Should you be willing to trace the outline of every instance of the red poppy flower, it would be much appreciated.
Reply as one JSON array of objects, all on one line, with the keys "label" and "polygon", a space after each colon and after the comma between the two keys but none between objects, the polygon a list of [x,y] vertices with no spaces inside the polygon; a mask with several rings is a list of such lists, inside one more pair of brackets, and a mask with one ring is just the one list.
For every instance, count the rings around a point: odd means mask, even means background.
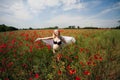
[{"label": "red poppy flower", "polygon": [[7,46],[7,44],[2,44],[1,46],[0,44],[0,48],[6,48]]},{"label": "red poppy flower", "polygon": [[91,65],[92,63],[93,62],[89,61],[88,60],[87,65]]},{"label": "red poppy flower", "polygon": [[99,57],[99,60],[102,61],[104,59],[101,57]]},{"label": "red poppy flower", "polygon": [[4,80],[9,80],[9,78],[4,78]]},{"label": "red poppy flower", "polygon": [[81,54],[84,50],[84,48],[80,48],[80,52]]},{"label": "red poppy flower", "polygon": [[81,80],[81,78],[77,76],[76,76],[75,80]]},{"label": "red poppy flower", "polygon": [[67,67],[67,71],[68,70],[71,68],[69,64]]},{"label": "red poppy flower", "polygon": [[9,62],[7,65],[8,68],[12,66],[14,63],[13,62]]},{"label": "red poppy flower", "polygon": [[62,73],[63,72],[59,70],[58,73],[58,75],[61,75]]},{"label": "red poppy flower", "polygon": [[96,55],[94,55],[94,59],[96,59],[97,61],[98,57],[97,55]]},{"label": "red poppy flower", "polygon": [[85,70],[84,73],[84,75],[90,75],[90,72],[87,70]]},{"label": "red poppy flower", "polygon": [[69,74],[72,75],[76,73],[76,70],[75,69],[71,69],[70,71],[69,69]]},{"label": "red poppy flower", "polygon": [[37,72],[35,75],[36,80],[38,77],[39,79],[39,74]]},{"label": "red poppy flower", "polygon": [[74,56],[75,59],[78,59],[78,56]]},{"label": "red poppy flower", "polygon": [[81,60],[80,62],[81,66],[84,67],[85,67],[85,65]]},{"label": "red poppy flower", "polygon": [[0,72],[5,72],[5,68],[0,68]]},{"label": "red poppy flower", "polygon": [[51,46],[49,45],[47,45],[48,50],[52,49],[51,48]]},{"label": "red poppy flower", "polygon": [[16,41],[16,39],[13,39],[11,42],[13,46]]},{"label": "red poppy flower", "polygon": [[28,66],[28,65],[24,63],[24,64],[21,65],[25,68],[29,67]]},{"label": "red poppy flower", "polygon": [[33,80],[30,76],[29,80]]},{"label": "red poppy flower", "polygon": [[32,54],[33,48],[33,46],[30,46],[29,49],[31,50],[29,50]]}]

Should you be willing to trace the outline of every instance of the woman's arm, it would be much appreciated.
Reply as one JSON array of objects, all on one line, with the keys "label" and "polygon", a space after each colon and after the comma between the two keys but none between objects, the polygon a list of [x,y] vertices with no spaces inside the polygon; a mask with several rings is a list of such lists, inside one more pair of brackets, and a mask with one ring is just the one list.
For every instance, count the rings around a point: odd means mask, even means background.
[{"label": "woman's arm", "polygon": [[53,36],[50,37],[38,38],[35,40],[35,42],[40,40],[44,40],[53,39]]},{"label": "woman's arm", "polygon": [[42,40],[54,39],[53,38],[53,36],[49,37],[39,38]]}]

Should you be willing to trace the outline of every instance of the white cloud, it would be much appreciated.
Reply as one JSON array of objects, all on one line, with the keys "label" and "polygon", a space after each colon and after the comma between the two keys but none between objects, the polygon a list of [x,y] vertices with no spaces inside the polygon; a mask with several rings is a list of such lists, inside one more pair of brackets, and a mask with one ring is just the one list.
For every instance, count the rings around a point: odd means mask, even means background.
[{"label": "white cloud", "polygon": [[56,25],[64,27],[67,26],[72,25],[84,27],[86,26],[90,26],[105,27],[109,27],[116,26],[117,20],[109,20],[95,19],[90,19],[84,16],[78,16],[64,15],[60,15],[58,16],[53,18],[49,20],[46,24],[49,24],[53,26],[57,26]]},{"label": "white cloud", "polygon": [[48,8],[49,7],[57,7],[62,6],[62,9],[66,11],[69,10],[75,9],[79,9],[83,8],[82,3],[81,5],[80,0],[28,0],[28,4],[30,8],[33,13],[38,13]]},{"label": "white cloud", "polygon": [[80,1],[81,0],[61,0],[61,1],[63,5],[63,10],[67,11],[68,10],[76,9],[80,9],[84,7]]},{"label": "white cloud", "polygon": [[65,6],[64,5],[63,10],[66,11],[74,9],[79,9],[83,8],[82,4],[78,4],[76,5],[74,4],[70,6]]},{"label": "white cloud", "polygon": [[1,8],[0,7],[0,12],[3,13],[3,14],[6,18],[9,14],[9,17],[12,17],[12,19],[16,19],[20,20],[18,19],[23,20],[27,20],[31,18],[32,18],[32,16],[30,12],[26,9],[25,5],[24,5],[22,0],[12,0],[14,1],[7,3],[9,2],[5,2],[2,4],[3,3],[0,4]]},{"label": "white cloud", "polygon": [[31,18],[32,18],[32,16],[28,10],[27,10],[22,1],[18,2],[17,2],[13,4],[10,8],[10,10],[13,14],[14,17],[19,19],[26,20],[27,18],[27,20]]},{"label": "white cloud", "polygon": [[[78,9],[77,10],[83,9],[83,8],[88,10],[89,11],[88,9],[92,9],[88,7],[94,6],[92,8],[96,6],[102,2],[100,1],[94,1],[86,3],[87,2],[83,3],[79,1],[81,0],[25,0],[13,0],[9,1],[5,0],[1,0],[0,7],[0,23],[4,23],[9,25],[10,24],[17,26],[17,25],[28,26],[44,26],[42,27],[51,26],[55,26],[57,25],[61,27],[61,26],[63,27],[71,25],[78,25],[83,27],[86,26],[107,26],[107,27],[116,25],[114,24],[117,24],[117,20],[104,20],[96,18],[99,17],[109,12],[120,9],[120,2],[114,5],[109,8],[105,9],[97,14],[94,15],[90,17],[84,16],[70,15],[66,13],[65,13],[66,15],[63,13],[60,12],[62,9],[63,10],[62,12],[70,10]],[[44,10],[48,10],[48,9],[52,11],[50,12],[56,15],[52,16],[52,19],[48,20],[48,17],[50,18],[50,17],[49,13],[44,13],[44,11]],[[64,14],[59,16],[58,14],[58,10],[60,14]],[[55,10],[50,8],[56,8]],[[47,18],[47,19],[43,19],[44,17]],[[41,14],[42,16],[43,15],[42,18],[41,19]],[[47,16],[45,16],[42,14],[44,14]],[[87,7],[89,8],[84,8]],[[39,13],[42,12],[43,12],[43,13]],[[38,15],[37,17],[35,16]],[[33,19],[34,21],[31,20]]]},{"label": "white cloud", "polygon": [[102,2],[102,0],[92,0],[84,3],[83,4],[87,9],[94,8],[98,7]]},{"label": "white cloud", "polygon": [[77,22],[82,20],[82,17],[74,16],[75,17],[68,15],[60,15],[58,16],[57,16],[48,21],[49,24],[53,24],[58,25],[56,24],[61,25],[61,24],[64,25],[68,25],[69,22],[69,25],[73,25],[77,23],[79,23]]},{"label": "white cloud", "polygon": [[30,14],[30,10],[29,12],[24,4],[23,0],[13,0],[9,1],[3,0],[2,2],[1,0],[0,7],[0,24],[4,24],[8,25],[15,26],[18,28],[25,26],[28,21],[29,23],[29,19],[30,21],[33,17],[31,13]]},{"label": "white cloud", "polygon": [[38,14],[49,7],[55,7],[60,5],[59,0],[27,0],[28,4],[28,6],[29,6],[31,11],[36,14]]},{"label": "white cloud", "polygon": [[109,6],[109,8],[103,10],[97,14],[90,17],[88,18],[94,18],[99,17],[112,11],[120,9],[120,2],[117,3],[111,6]]},{"label": "white cloud", "polygon": [[28,5],[30,6],[30,10],[34,13],[37,13],[44,9],[45,9],[44,3],[45,5],[45,0],[28,0]]},{"label": "white cloud", "polygon": [[57,6],[59,6],[60,5],[59,0],[46,0],[46,1],[45,5],[48,6],[52,7]]}]

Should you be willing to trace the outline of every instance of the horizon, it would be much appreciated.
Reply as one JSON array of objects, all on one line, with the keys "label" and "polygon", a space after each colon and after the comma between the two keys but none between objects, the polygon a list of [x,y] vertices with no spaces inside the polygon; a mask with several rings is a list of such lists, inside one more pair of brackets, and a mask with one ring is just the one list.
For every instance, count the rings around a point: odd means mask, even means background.
[{"label": "horizon", "polygon": [[57,26],[60,28],[62,28],[70,26],[80,26],[80,28],[87,27],[94,27],[94,26],[102,28],[107,28],[114,27],[119,25],[118,20],[120,20],[120,1],[118,0],[45,0],[12,0],[11,2],[6,0],[0,0],[0,24],[3,24],[16,27],[17,28],[30,28],[28,27],[35,28],[45,28]]}]

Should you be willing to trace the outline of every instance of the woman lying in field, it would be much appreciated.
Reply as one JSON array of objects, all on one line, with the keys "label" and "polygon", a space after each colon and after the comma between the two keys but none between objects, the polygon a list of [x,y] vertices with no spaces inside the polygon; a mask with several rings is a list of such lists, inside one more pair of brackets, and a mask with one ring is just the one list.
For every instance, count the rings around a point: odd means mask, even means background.
[{"label": "woman lying in field", "polygon": [[61,49],[63,45],[62,44],[74,43],[75,41],[75,39],[73,37],[63,36],[60,35],[60,31],[56,29],[56,30],[53,31],[53,35],[50,37],[38,38],[34,41],[38,41],[41,40],[47,44],[51,45],[53,49],[53,53],[55,53]]}]

